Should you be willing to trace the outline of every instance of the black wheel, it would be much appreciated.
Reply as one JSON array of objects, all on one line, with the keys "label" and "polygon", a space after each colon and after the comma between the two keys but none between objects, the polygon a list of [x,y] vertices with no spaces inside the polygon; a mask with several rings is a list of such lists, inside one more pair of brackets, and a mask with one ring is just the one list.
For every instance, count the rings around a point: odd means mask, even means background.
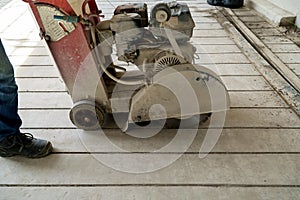
[{"label": "black wheel", "polygon": [[70,118],[72,122],[77,128],[87,130],[94,130],[99,129],[103,125],[104,119],[104,110],[93,102],[86,100],[76,102],[70,112]]}]

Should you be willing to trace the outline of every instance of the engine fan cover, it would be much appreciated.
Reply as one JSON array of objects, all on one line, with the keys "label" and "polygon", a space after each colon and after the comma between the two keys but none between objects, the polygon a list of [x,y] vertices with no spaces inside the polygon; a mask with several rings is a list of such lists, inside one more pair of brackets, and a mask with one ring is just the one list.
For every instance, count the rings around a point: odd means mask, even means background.
[{"label": "engine fan cover", "polygon": [[183,58],[182,57],[172,53],[170,52],[164,51],[159,53],[155,56],[154,67],[154,71],[157,73],[168,67],[170,67],[176,65],[187,63],[187,61]]}]

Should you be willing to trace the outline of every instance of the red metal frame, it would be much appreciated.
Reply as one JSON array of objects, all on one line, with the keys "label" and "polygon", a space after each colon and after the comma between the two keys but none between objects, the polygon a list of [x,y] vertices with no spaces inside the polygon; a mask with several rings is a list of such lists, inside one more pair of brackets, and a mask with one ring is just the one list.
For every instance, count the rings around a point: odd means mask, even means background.
[{"label": "red metal frame", "polygon": [[[72,94],[73,85],[76,79],[77,73],[80,67],[89,67],[87,66],[81,66],[81,65],[86,57],[91,51],[91,49],[86,33],[85,26],[79,22],[76,25],[76,29],[66,36],[61,39],[57,41],[47,41],[50,50],[69,92]],[[45,29],[41,20],[41,18],[37,9],[37,4],[45,4],[59,8],[63,12],[70,16],[74,16],[76,15],[69,3],[65,0],[23,0],[29,4],[42,33],[45,33]],[[94,0],[87,0],[85,1],[89,6],[92,15],[97,15],[100,13]],[[93,17],[95,23],[100,21],[99,17]]]}]

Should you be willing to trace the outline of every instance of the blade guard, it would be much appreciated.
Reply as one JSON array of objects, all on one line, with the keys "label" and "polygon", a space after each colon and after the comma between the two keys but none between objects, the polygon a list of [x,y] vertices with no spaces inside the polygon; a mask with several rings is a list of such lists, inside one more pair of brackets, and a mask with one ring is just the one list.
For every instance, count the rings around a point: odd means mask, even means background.
[{"label": "blade guard", "polygon": [[[128,123],[156,120],[170,118],[185,118],[201,114],[229,110],[229,98],[227,90],[217,74],[207,68],[190,64],[181,64],[175,66],[169,67],[156,74],[153,78],[153,83],[140,89],[132,98],[129,115]],[[124,128],[127,129],[128,125]]]}]

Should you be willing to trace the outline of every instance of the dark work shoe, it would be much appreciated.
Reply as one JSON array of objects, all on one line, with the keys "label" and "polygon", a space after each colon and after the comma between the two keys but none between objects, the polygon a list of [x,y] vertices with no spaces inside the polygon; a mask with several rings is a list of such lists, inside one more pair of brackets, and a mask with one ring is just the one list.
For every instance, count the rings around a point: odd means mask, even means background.
[{"label": "dark work shoe", "polygon": [[6,137],[1,141],[0,142],[0,156],[3,157],[8,157],[16,155],[18,155],[30,158],[40,158],[49,155],[52,151],[52,144],[48,141],[34,138],[32,134],[28,133],[20,133],[18,134],[14,134]]}]

